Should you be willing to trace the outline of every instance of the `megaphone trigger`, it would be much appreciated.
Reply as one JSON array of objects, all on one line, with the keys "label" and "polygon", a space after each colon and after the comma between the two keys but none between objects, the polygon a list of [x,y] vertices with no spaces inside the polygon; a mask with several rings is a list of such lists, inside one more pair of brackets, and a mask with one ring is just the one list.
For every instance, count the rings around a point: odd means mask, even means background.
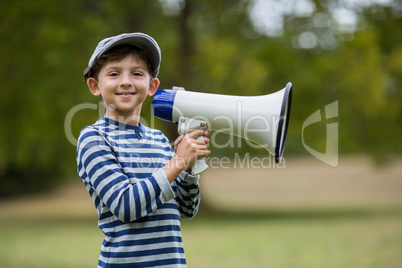
[{"label": "megaphone trigger", "polygon": [[[208,122],[206,121],[201,120],[192,118],[180,117],[178,121],[178,131],[179,135],[186,134],[199,129],[208,130],[207,125],[208,127]],[[191,174],[193,175],[197,175],[203,172],[207,169],[208,169],[208,165],[206,164],[205,157],[201,157],[196,160],[191,169]],[[199,136],[195,139],[202,140],[206,139],[205,138],[204,136]]]},{"label": "megaphone trigger", "polygon": [[188,118],[180,116],[179,120],[178,121],[178,134],[186,134],[192,131],[200,129],[206,130],[210,129],[208,127],[208,122],[203,120],[192,118]]}]

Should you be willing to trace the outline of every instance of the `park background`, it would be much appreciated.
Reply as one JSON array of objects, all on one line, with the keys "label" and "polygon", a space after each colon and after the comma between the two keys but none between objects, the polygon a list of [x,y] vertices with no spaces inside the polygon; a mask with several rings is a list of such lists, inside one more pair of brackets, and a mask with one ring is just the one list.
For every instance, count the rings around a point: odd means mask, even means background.
[{"label": "park background", "polygon": [[[196,218],[183,222],[183,236],[189,267],[402,267],[402,261],[402,104],[402,2],[394,0],[325,0],[216,0],[56,1],[0,0],[0,116],[3,123],[0,132],[0,254],[2,267],[95,267],[103,237],[97,226],[97,217],[90,198],[76,173],[74,141],[83,127],[93,123],[104,111],[98,99],[93,97],[83,82],[82,73],[97,43],[105,37],[126,32],[145,32],[157,39],[162,51],[161,88],[180,86],[192,91],[248,96],[269,94],[282,89],[288,81],[293,83],[293,101],[284,162],[280,167],[268,162],[259,168],[252,165],[234,166],[236,157],[266,159],[268,152],[248,146],[246,142],[224,149],[211,146],[212,158],[230,160],[231,166],[210,169],[203,174],[201,182],[202,205]],[[153,118],[148,99],[143,108],[143,122],[164,131],[172,141],[177,134],[175,125]],[[329,151],[327,137],[336,137],[337,147],[330,156],[338,161],[331,165],[309,153],[311,148],[323,156]],[[305,127],[306,120],[318,111],[322,120]],[[327,118],[325,107],[336,103],[336,117]],[[225,144],[232,137],[221,134],[215,136],[218,144]],[[337,133],[326,133],[329,125],[337,125]]]}]

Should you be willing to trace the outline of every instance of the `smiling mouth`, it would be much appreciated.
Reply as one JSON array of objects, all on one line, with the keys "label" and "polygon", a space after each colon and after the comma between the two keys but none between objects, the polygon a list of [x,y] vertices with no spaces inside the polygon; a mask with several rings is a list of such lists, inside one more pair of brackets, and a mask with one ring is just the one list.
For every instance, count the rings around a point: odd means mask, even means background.
[{"label": "smiling mouth", "polygon": [[132,96],[136,94],[132,92],[124,92],[122,93],[117,93],[115,94],[121,97],[126,98],[127,98]]}]

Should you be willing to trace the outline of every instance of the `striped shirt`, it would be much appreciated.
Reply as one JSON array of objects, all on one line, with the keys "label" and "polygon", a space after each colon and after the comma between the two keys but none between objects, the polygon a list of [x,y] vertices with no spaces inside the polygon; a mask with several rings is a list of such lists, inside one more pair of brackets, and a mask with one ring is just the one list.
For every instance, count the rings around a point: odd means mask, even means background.
[{"label": "striped shirt", "polygon": [[186,267],[186,261],[182,242],[180,222],[180,218],[190,218],[196,215],[199,206],[200,196],[198,177],[182,172],[170,185],[163,167],[175,154],[171,147],[168,140],[161,131],[146,127],[142,123],[138,126],[127,125],[114,120],[102,117],[94,124],[83,129],[80,134],[77,147],[77,160],[78,174],[82,179],[93,201],[99,216],[98,225],[105,236],[102,246],[98,263],[98,267]]}]

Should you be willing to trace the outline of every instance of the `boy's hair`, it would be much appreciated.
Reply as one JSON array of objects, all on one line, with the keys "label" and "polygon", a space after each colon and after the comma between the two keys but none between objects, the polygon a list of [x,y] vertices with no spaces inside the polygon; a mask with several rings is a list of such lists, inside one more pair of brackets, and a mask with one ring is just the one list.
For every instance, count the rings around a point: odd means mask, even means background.
[{"label": "boy's hair", "polygon": [[152,78],[155,78],[153,74],[152,69],[151,61],[147,53],[143,49],[136,46],[130,45],[119,45],[112,48],[100,56],[98,60],[94,64],[89,73],[88,76],[94,78],[98,81],[98,76],[101,69],[107,62],[114,61],[118,61],[124,58],[129,55],[136,57],[145,62],[148,71]]}]

